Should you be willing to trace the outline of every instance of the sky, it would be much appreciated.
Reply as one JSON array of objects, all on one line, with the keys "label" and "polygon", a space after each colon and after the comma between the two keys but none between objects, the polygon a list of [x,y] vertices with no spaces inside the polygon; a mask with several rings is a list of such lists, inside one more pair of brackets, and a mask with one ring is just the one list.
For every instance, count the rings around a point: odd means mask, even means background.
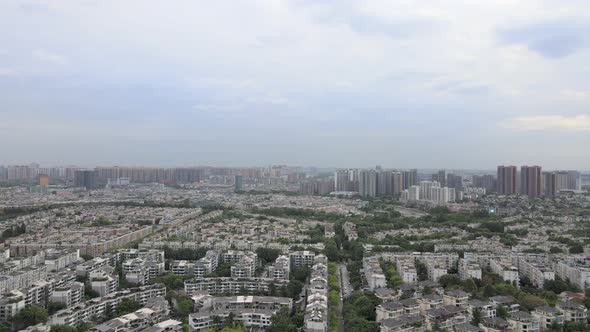
[{"label": "sky", "polygon": [[453,0],[362,1],[338,0],[199,1],[103,0],[1,0],[0,5],[0,165],[36,162],[46,165],[128,165],[165,166],[206,165],[249,166],[275,164],[328,167],[347,167],[492,168],[500,164],[539,164],[548,169],[590,169],[590,2],[586,0],[501,0],[491,1]]}]

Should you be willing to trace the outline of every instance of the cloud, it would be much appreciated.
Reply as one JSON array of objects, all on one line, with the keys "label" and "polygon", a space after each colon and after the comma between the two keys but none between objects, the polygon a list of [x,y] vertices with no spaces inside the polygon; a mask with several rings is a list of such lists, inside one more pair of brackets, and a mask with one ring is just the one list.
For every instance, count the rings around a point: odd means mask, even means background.
[{"label": "cloud", "polygon": [[[166,138],[166,145],[184,147],[186,142],[205,142],[208,151],[223,151],[228,158],[251,164],[276,163],[286,156],[299,163],[320,161],[326,165],[344,166],[362,161],[396,165],[432,166],[432,156],[440,156],[447,136],[457,144],[457,153],[446,153],[450,164],[463,167],[484,165],[504,157],[478,150],[467,156],[462,152],[477,144],[508,154],[506,140],[492,124],[516,117],[543,114],[587,114],[590,68],[587,61],[590,24],[590,3],[586,0],[551,1],[379,0],[341,0],[211,1],[205,6],[195,1],[157,2],[141,7],[142,0],[123,1],[111,0],[0,0],[0,45],[0,123],[17,118],[18,130],[0,132],[0,141],[16,142],[0,158],[29,160],[43,152],[33,139],[39,135],[35,124],[51,120],[66,127],[42,132],[53,143],[57,135],[79,135],[66,129],[71,126],[84,133],[83,142],[102,150],[113,151],[117,148],[100,129],[111,128],[111,133],[150,133],[154,141]],[[230,132],[239,144],[254,146],[249,140],[253,124],[260,136],[274,130],[264,141],[272,141],[262,156],[247,157],[251,149],[218,143]],[[104,154],[116,164],[134,159],[138,150],[152,151],[145,160],[166,160],[150,144],[127,151],[128,156]],[[589,132],[570,129],[571,135],[553,135],[553,141],[583,149]],[[55,143],[68,153],[52,157],[49,148],[44,161],[58,160],[77,148],[81,140],[71,139]],[[590,155],[572,155],[559,161],[582,167],[589,165]],[[533,146],[549,134],[530,131],[531,141],[519,144]],[[382,139],[376,131],[395,133],[395,139]],[[170,162],[187,160],[189,153],[181,154]],[[216,160],[204,155],[198,155],[202,163]],[[95,156],[89,154],[84,161],[93,164]],[[325,139],[317,133],[330,137],[342,133],[341,138]],[[453,139],[460,136],[470,136],[470,140]],[[518,156],[522,148],[511,147]]]},{"label": "cloud", "polygon": [[566,20],[542,22],[519,27],[502,30],[498,32],[501,41],[506,44],[521,44],[526,45],[528,49],[544,57],[556,59],[568,56],[581,49],[589,46],[588,29],[590,29],[590,25],[586,23],[580,23],[575,19],[570,18]]},{"label": "cloud", "polygon": [[0,67],[0,77],[13,77],[18,76],[19,72],[15,69],[11,68],[4,68]]},{"label": "cloud", "polygon": [[590,90],[566,90],[562,93],[566,98],[570,98],[580,100],[585,100],[590,99]]},{"label": "cloud", "polygon": [[67,62],[65,57],[59,54],[51,52],[46,50],[40,49],[33,51],[32,55],[35,59],[56,65],[65,65]]},{"label": "cloud", "polygon": [[532,131],[559,130],[582,131],[590,131],[590,116],[588,115],[565,116],[559,115],[541,115],[539,116],[522,116],[513,118],[506,127],[513,130]]}]

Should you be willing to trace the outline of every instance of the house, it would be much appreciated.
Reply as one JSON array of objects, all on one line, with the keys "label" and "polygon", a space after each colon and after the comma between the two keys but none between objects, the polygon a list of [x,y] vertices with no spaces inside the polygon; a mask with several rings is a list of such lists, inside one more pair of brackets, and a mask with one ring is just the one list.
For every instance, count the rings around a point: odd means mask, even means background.
[{"label": "house", "polygon": [[419,315],[405,315],[398,318],[392,318],[381,321],[380,332],[421,332],[426,331],[423,317]]},{"label": "house", "polygon": [[464,324],[455,325],[454,330],[456,332],[483,332],[483,329],[480,328],[469,323],[462,323]]},{"label": "house", "polygon": [[379,322],[386,319],[393,319],[401,317],[404,313],[404,308],[402,304],[398,302],[384,302],[376,307],[376,321]]},{"label": "house", "polygon": [[428,294],[430,295],[425,295],[417,300],[420,305],[420,312],[424,315],[427,310],[439,308],[443,306],[443,300],[442,296],[434,294]]},{"label": "house", "polygon": [[481,326],[483,331],[486,332],[511,332],[511,327],[509,323],[503,319],[499,317],[493,317],[489,318],[484,318],[482,323],[479,325]]},{"label": "house", "polygon": [[375,296],[382,300],[383,302],[396,300],[399,298],[400,294],[396,291],[392,290],[388,288],[376,288],[374,292]]},{"label": "house", "polygon": [[446,305],[439,308],[427,310],[426,312],[427,328],[432,331],[436,325],[442,330],[446,329],[452,331],[454,326],[468,322],[467,321],[467,313],[465,308],[459,307],[451,305]]},{"label": "house", "polygon": [[571,301],[567,301],[562,303],[557,304],[557,308],[562,312],[564,321],[576,322],[580,322],[587,321],[587,308],[583,305]]},{"label": "house", "polygon": [[515,313],[519,311],[520,310],[520,306],[516,301],[514,297],[510,296],[495,296],[490,298],[490,302],[495,308],[499,305],[503,306],[507,311],[509,313]]},{"label": "house", "polygon": [[539,321],[530,314],[526,312],[522,311],[518,311],[509,315],[508,321],[514,332],[539,332],[540,330],[539,325]]},{"label": "house", "polygon": [[473,313],[477,310],[479,310],[481,314],[481,318],[487,318],[496,317],[496,306],[488,302],[481,301],[476,299],[473,299],[468,301],[467,309],[471,317],[473,318]]},{"label": "house", "polygon": [[455,289],[456,290],[451,290],[447,292],[443,295],[443,301],[445,306],[449,305],[458,307],[459,306],[463,306],[467,305],[469,298],[469,294],[461,290]]},{"label": "house", "polygon": [[558,317],[557,314],[558,313],[556,309],[552,307],[546,306],[537,307],[531,314],[531,315],[539,321],[539,327],[541,331],[544,331],[550,327],[554,321],[556,321]]}]

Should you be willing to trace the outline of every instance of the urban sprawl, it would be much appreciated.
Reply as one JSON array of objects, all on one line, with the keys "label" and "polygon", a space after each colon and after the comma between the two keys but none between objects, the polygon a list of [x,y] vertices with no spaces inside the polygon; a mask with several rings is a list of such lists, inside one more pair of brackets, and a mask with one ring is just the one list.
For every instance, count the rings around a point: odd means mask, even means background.
[{"label": "urban sprawl", "polygon": [[0,166],[0,331],[55,332],[103,332],[282,331],[337,332],[347,331],[416,332],[424,331],[487,332],[589,331],[590,285],[590,173],[572,170],[545,170],[540,166],[499,166],[492,170],[389,169],[379,166],[369,169],[329,169],[283,166],[238,168],[218,167],[44,167],[34,164]]}]

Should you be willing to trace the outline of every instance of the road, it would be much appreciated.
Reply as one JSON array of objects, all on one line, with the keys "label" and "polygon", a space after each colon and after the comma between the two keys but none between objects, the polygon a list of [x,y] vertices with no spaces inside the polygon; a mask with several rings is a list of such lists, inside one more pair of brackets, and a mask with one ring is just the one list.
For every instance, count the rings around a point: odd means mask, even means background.
[{"label": "road", "polygon": [[351,294],[352,294],[353,289],[349,281],[349,274],[346,265],[340,263],[338,266],[340,285],[340,296],[338,308],[338,332],[345,332],[344,326],[343,313],[343,300]]},{"label": "road", "polygon": [[349,272],[347,269],[346,265],[342,264],[339,265],[340,276],[342,295],[345,298],[349,296],[353,293],[354,289],[350,283],[349,276]]}]

